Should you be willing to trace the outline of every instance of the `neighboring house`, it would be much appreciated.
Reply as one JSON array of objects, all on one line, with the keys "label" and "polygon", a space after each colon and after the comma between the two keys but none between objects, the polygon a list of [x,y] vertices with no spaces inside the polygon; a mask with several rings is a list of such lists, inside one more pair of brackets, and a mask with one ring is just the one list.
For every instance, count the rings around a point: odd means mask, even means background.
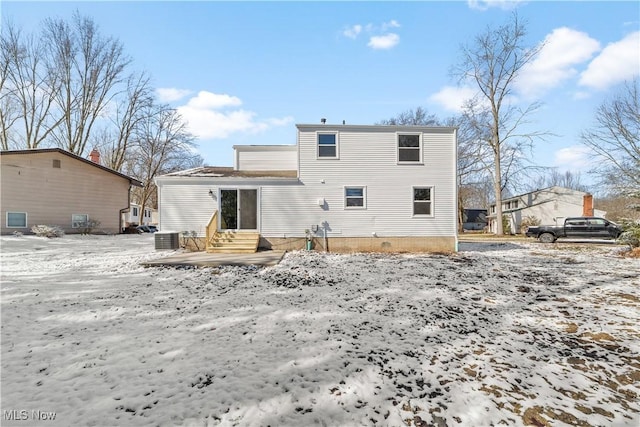
[{"label": "neighboring house", "polygon": [[215,218],[215,230],[252,231],[260,234],[260,246],[278,249],[297,249],[305,247],[305,236],[313,237],[314,248],[339,252],[362,251],[452,251],[457,249],[456,129],[448,127],[320,125],[297,125],[297,145],[235,146],[235,167],[203,167],[156,177],[160,228],[165,231],[195,231],[199,237],[206,237],[209,220]]},{"label": "neighboring house", "polygon": [[463,214],[463,230],[467,231],[471,231],[484,230],[488,223],[487,220],[487,209],[464,209]]},{"label": "neighboring house", "polygon": [[128,211],[123,214],[123,227],[143,225],[157,225],[157,210],[149,207],[145,207],[143,212],[141,205],[135,203],[131,203]]},{"label": "neighboring house", "polygon": [[[593,196],[588,193],[557,186],[553,186],[512,197],[503,199],[502,203],[503,215],[508,219],[508,226],[503,232],[514,234],[521,233],[521,225],[523,220],[529,216],[540,221],[542,225],[553,225],[562,224],[567,217],[582,216],[593,216],[604,217],[607,212],[593,209]],[[489,228],[491,232],[496,232],[496,205],[492,204],[489,210]]]},{"label": "neighboring house", "polygon": [[1,234],[9,234],[15,232],[29,232],[33,225],[57,225],[67,233],[82,233],[92,221],[100,221],[95,230],[106,233],[119,233],[121,229],[121,214],[129,208],[129,197],[131,185],[142,185],[134,179],[99,164],[99,154],[95,149],[92,153],[92,161],[58,148],[24,150],[0,151],[1,179]]}]

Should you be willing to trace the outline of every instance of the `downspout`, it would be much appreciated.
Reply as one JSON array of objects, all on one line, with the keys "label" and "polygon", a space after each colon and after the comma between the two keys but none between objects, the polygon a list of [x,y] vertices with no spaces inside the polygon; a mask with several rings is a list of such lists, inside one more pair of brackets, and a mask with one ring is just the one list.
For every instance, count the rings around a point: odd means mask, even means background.
[{"label": "downspout", "polygon": [[128,205],[126,208],[120,209],[119,222],[119,233],[117,234],[122,234],[123,232],[123,215],[124,213],[129,211],[131,202],[130,203],[131,195],[132,185],[130,181],[129,190],[127,194]]}]

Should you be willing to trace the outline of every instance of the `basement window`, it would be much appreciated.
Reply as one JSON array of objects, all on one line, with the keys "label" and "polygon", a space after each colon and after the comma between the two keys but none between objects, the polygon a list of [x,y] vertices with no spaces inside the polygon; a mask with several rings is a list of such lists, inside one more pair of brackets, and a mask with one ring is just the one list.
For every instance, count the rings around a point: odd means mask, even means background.
[{"label": "basement window", "polygon": [[27,212],[6,212],[6,223],[8,228],[27,228]]},{"label": "basement window", "polygon": [[72,228],[86,228],[88,224],[88,214],[73,214],[72,217]]}]

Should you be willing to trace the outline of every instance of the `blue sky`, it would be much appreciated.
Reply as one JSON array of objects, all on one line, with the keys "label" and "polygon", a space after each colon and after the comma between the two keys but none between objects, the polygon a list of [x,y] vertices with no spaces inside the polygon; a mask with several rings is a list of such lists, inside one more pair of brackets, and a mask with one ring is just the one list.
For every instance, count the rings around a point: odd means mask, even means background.
[{"label": "blue sky", "polygon": [[243,2],[196,1],[40,2],[2,0],[0,14],[29,32],[37,29],[42,20],[49,17],[69,19],[75,10],[94,19],[103,34],[118,38],[133,60],[132,69],[149,71],[159,98],[177,108],[197,137],[198,149],[208,165],[233,165],[233,144],[295,144],[295,123],[318,123],[323,116],[329,123],[372,124],[420,105],[443,119],[456,113],[465,97],[474,94],[471,87],[459,86],[449,72],[460,56],[460,46],[488,27],[505,23],[515,7],[528,24],[530,46],[548,42],[538,61],[522,74],[515,97],[524,104],[539,99],[545,107],[533,117],[535,127],[558,135],[536,145],[534,159],[538,165],[557,166],[562,170],[587,171],[586,150],[579,145],[579,132],[591,125],[596,107],[619,88],[620,83],[640,73],[640,7],[637,1],[568,1],[564,2],[536,1],[505,2],[500,0],[383,2]]}]

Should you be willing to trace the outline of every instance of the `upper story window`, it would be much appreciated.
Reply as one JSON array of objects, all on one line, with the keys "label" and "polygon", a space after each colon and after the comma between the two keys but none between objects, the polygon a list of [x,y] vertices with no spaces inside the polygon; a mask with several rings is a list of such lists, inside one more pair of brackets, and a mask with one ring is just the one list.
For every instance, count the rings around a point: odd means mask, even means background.
[{"label": "upper story window", "polygon": [[317,154],[318,158],[338,158],[338,137],[337,133],[318,133],[317,136],[318,149]]},{"label": "upper story window", "polygon": [[26,228],[27,224],[27,214],[24,212],[6,212],[6,223],[8,228]]},{"label": "upper story window", "polygon": [[366,187],[360,186],[354,186],[352,187],[345,187],[345,209],[362,209],[366,208]]},{"label": "upper story window", "polygon": [[421,134],[398,134],[398,163],[421,163],[422,159],[422,138]]},{"label": "upper story window", "polygon": [[413,214],[423,216],[433,216],[433,187],[413,187]]}]

